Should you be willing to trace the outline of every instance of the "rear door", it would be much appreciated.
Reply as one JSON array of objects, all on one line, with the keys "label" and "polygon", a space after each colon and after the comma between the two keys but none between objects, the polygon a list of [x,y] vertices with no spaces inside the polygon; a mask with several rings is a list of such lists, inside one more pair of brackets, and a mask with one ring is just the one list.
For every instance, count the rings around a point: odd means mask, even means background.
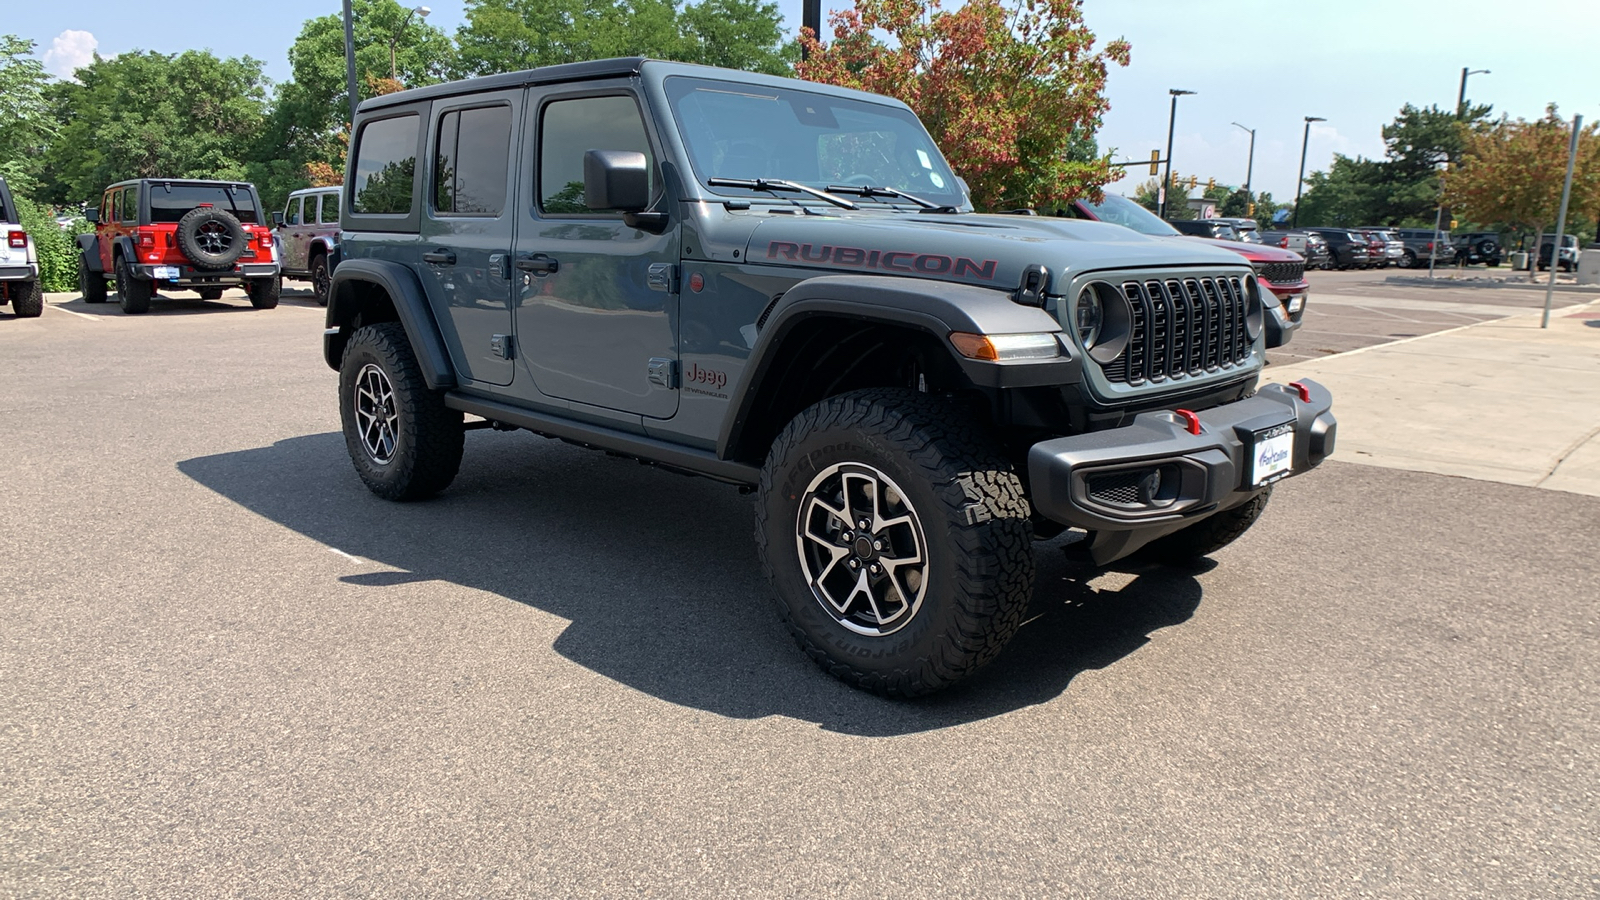
[{"label": "rear door", "polygon": [[511,199],[517,183],[516,161],[523,88],[434,102],[428,134],[429,173],[420,229],[422,256],[418,271],[436,316],[455,325],[443,331],[461,375],[470,381],[503,386],[512,382],[516,349],[512,341],[512,272],[510,264],[515,206]]}]

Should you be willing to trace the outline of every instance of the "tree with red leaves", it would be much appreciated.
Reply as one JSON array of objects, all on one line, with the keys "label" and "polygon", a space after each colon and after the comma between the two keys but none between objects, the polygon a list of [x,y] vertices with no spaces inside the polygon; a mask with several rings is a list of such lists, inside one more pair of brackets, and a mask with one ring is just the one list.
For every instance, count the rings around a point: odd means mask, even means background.
[{"label": "tree with red leaves", "polygon": [[1107,158],[1071,151],[1089,144],[1109,105],[1103,93],[1109,64],[1128,65],[1131,45],[1119,38],[1096,48],[1094,35],[1082,21],[1082,0],[1007,0],[969,0],[956,11],[943,10],[938,0],[857,0],[855,8],[832,14],[833,42],[824,48],[810,29],[803,29],[800,39],[808,57],[796,67],[802,78],[896,97],[916,111],[957,173],[967,181],[977,208],[1056,207],[1081,196],[1099,200],[1101,186],[1116,178]]}]

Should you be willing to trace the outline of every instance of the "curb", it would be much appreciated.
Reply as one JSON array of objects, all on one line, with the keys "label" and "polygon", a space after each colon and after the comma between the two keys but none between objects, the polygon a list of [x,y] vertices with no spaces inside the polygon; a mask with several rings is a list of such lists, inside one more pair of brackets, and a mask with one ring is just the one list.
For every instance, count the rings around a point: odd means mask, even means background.
[{"label": "curb", "polygon": [[[1548,284],[1506,281],[1489,278],[1476,278],[1467,279],[1439,278],[1429,279],[1425,277],[1392,275],[1385,278],[1385,283],[1398,285],[1443,288],[1466,288],[1489,289],[1505,288],[1544,291],[1548,288]],[[1600,285],[1582,285],[1557,283],[1554,288],[1556,292],[1588,294],[1600,294]]]}]

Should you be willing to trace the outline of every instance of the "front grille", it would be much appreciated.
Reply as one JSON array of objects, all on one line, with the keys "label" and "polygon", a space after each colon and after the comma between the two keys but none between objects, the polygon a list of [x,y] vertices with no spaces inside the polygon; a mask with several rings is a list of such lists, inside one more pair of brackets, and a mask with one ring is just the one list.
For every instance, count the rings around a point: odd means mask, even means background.
[{"label": "front grille", "polygon": [[1128,345],[1122,354],[1103,369],[1107,378],[1114,383],[1133,385],[1194,377],[1243,364],[1251,358],[1253,347],[1246,330],[1248,301],[1242,277],[1192,277],[1123,282],[1119,288],[1131,307],[1131,326]]},{"label": "front grille", "polygon": [[1256,269],[1259,277],[1268,282],[1276,284],[1296,284],[1303,280],[1305,267],[1303,262],[1264,263]]}]

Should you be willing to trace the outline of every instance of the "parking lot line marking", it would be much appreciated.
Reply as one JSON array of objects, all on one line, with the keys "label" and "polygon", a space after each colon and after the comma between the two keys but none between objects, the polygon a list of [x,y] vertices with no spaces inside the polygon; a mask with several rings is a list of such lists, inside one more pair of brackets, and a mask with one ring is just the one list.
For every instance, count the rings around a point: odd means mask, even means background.
[{"label": "parking lot line marking", "polygon": [[45,304],[48,308],[82,318],[97,322],[102,321],[103,317],[76,312],[54,304]]},{"label": "parking lot line marking", "polygon": [[337,548],[329,546],[327,548],[330,552],[356,562],[362,562],[363,560],[359,557],[349,554]]}]

